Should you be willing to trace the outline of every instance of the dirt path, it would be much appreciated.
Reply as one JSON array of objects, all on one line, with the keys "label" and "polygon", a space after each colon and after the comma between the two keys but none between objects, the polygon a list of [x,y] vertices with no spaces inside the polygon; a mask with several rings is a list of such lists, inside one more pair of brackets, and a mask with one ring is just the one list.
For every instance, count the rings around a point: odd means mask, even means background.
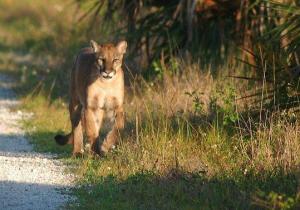
[{"label": "dirt path", "polygon": [[39,209],[43,210],[54,209],[58,209],[64,205],[72,197],[63,194],[69,190],[72,185],[72,176],[64,173],[64,167],[61,161],[55,160],[55,156],[50,154],[42,154],[33,152],[32,147],[27,141],[24,136],[24,132],[20,126],[20,120],[25,117],[29,117],[28,114],[17,111],[11,111],[18,103],[11,88],[14,83],[6,76],[0,74],[0,209],[28,210]]}]

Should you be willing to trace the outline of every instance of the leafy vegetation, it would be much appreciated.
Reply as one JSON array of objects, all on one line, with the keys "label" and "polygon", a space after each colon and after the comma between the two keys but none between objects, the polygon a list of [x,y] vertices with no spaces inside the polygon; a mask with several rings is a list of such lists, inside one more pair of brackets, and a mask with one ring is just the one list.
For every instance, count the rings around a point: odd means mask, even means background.
[{"label": "leafy vegetation", "polygon": [[[38,151],[57,153],[69,163],[75,164],[79,187],[73,190],[78,200],[65,207],[71,209],[285,209],[298,209],[300,205],[299,183],[300,179],[299,90],[299,4],[295,1],[235,1],[219,0],[191,1],[187,0],[173,1],[91,1],[72,0],[66,3],[57,0],[41,1],[26,0],[18,1],[2,0],[0,6],[3,11],[0,15],[0,70],[15,76],[20,85],[15,89],[24,102],[24,108],[34,114],[31,120],[24,122],[28,135]],[[126,77],[126,128],[118,147],[105,157],[97,158],[86,156],[80,159],[70,158],[70,147],[59,147],[52,141],[56,132],[69,130],[67,106],[69,73],[74,57],[80,48],[87,45],[90,38],[101,42],[114,41],[121,38],[127,38],[130,49],[124,65]],[[101,132],[101,141],[107,131],[106,126]]]}]

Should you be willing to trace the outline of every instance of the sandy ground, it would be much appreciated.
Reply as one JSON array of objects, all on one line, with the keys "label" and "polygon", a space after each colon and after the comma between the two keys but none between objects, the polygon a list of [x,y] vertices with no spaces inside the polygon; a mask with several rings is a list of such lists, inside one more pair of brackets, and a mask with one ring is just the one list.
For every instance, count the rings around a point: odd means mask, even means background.
[{"label": "sandy ground", "polygon": [[34,210],[58,209],[62,208],[67,201],[72,198],[67,193],[73,185],[74,181],[72,175],[65,173],[65,168],[62,162],[56,159],[54,155],[50,154],[43,154],[34,152],[31,145],[29,144],[24,135],[25,134],[20,125],[20,120],[27,117],[34,117],[29,114],[19,111],[14,108],[19,102],[16,100],[15,95],[11,88],[14,83],[9,77],[0,74],[0,209],[11,210],[9,209],[24,210]]}]

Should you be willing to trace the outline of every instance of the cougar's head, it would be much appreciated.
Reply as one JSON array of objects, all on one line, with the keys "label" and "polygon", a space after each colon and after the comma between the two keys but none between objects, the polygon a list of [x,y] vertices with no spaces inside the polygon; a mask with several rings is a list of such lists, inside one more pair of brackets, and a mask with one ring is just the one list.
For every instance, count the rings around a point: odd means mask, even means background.
[{"label": "cougar's head", "polygon": [[98,45],[95,41],[91,40],[90,43],[92,48],[95,55],[95,65],[100,72],[101,76],[106,79],[110,79],[115,76],[115,75],[121,68],[122,63],[123,59],[123,55],[125,54],[127,46],[127,42],[125,41],[120,41],[117,45],[109,44]]}]

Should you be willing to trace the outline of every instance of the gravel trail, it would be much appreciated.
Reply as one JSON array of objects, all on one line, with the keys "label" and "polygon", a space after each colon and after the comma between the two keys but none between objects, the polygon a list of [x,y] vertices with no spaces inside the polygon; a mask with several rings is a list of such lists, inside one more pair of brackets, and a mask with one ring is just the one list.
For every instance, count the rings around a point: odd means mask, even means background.
[{"label": "gravel trail", "polygon": [[43,154],[34,152],[31,145],[27,141],[24,135],[25,134],[20,125],[20,121],[25,117],[30,117],[29,114],[17,111],[13,108],[19,103],[16,99],[14,93],[11,89],[14,83],[10,78],[4,75],[0,75],[0,209],[11,210],[37,210],[60,209],[71,197],[66,194],[74,184],[74,177],[70,174],[66,174],[64,165],[51,154]]}]

